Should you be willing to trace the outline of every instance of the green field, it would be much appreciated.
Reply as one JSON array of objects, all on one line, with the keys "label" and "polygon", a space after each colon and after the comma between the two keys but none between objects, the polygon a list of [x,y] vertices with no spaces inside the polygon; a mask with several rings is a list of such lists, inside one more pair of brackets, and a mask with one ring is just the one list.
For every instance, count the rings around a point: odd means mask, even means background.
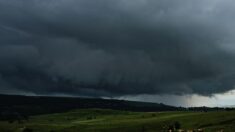
[{"label": "green field", "polygon": [[202,129],[207,132],[214,132],[223,130],[226,132],[235,132],[235,111],[206,112],[132,112],[111,110],[93,109],[85,109],[83,110],[76,110],[65,113],[52,114],[46,115],[34,116],[30,117],[28,121],[10,123],[5,121],[0,121],[0,132],[21,132],[25,130],[30,129],[34,132],[151,132],[166,131],[170,126],[176,122],[180,124],[181,129],[189,130],[198,129]]}]

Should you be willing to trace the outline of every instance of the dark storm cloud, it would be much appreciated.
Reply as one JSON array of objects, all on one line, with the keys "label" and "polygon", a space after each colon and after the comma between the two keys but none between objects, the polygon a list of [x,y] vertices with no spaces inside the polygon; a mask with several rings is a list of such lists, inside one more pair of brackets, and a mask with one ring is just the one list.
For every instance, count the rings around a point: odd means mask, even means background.
[{"label": "dark storm cloud", "polygon": [[30,92],[38,94],[66,94],[100,96],[130,95],[137,94],[180,94],[193,93],[207,95],[224,92],[233,89],[235,76],[234,66],[235,58],[234,52],[235,48],[233,36],[235,32],[233,1],[206,0],[202,1],[180,0],[176,1],[166,0],[137,0],[133,1],[127,0],[101,0],[97,1],[77,0],[24,0],[20,1],[16,0],[0,0],[0,80],[2,93],[10,93],[13,91]]}]

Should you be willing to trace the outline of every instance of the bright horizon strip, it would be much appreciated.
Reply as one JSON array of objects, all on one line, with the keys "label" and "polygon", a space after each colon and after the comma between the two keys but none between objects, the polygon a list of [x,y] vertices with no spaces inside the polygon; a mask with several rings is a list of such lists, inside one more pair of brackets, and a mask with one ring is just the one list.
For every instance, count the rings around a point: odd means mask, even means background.
[{"label": "bright horizon strip", "polygon": [[[202,106],[215,107],[234,107],[235,97],[235,90],[232,90],[225,93],[219,94],[215,94],[211,96],[203,96],[195,94],[189,95],[142,95],[130,96],[126,96],[118,97],[117,99],[127,100],[136,101],[150,102],[159,103],[163,103],[169,105],[177,106],[190,107],[198,107]],[[173,100],[175,101],[172,101]]]}]

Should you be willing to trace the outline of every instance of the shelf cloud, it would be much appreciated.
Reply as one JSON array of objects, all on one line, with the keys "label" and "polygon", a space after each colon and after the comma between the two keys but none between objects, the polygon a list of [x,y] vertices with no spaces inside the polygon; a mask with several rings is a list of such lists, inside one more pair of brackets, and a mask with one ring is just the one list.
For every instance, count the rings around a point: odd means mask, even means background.
[{"label": "shelf cloud", "polygon": [[218,93],[222,93],[234,89],[235,79],[235,36],[235,14],[234,1],[230,0],[223,1],[219,0],[205,0],[201,1],[187,0],[137,0],[133,1],[127,0],[100,0],[96,1],[78,0],[25,0],[21,1],[17,0],[0,0],[0,93],[23,93],[46,94],[50,95],[55,94],[61,94],[85,96],[99,97],[108,96],[118,96],[148,94],[155,94],[159,95],[166,94],[177,95],[192,94],[196,94],[208,96]]}]

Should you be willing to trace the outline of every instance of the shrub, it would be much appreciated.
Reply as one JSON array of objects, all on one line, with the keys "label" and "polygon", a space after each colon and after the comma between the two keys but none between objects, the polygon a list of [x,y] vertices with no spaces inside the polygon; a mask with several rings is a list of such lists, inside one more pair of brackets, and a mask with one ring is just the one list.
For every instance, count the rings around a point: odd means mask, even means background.
[{"label": "shrub", "polygon": [[181,129],[181,125],[177,120],[174,124],[175,129],[178,129],[176,130]]},{"label": "shrub", "polygon": [[33,129],[27,128],[26,128],[21,132],[33,132]]}]

